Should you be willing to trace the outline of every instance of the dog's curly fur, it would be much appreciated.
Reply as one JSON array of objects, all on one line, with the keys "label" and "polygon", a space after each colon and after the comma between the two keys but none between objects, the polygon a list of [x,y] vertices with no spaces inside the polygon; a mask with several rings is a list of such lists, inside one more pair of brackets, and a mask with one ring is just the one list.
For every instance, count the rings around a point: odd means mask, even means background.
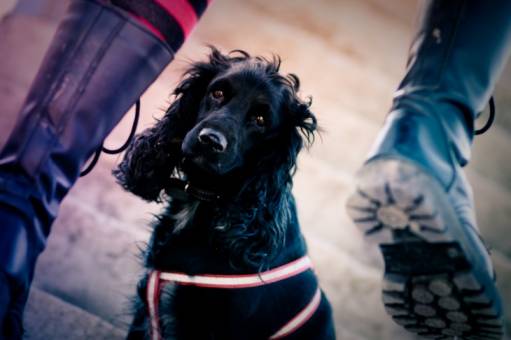
[{"label": "dog's curly fur", "polygon": [[[146,200],[166,203],[165,211],[157,217],[151,242],[146,254],[146,267],[163,270],[180,271],[191,274],[204,273],[252,273],[275,267],[304,255],[306,250],[298,225],[291,189],[298,154],[304,145],[312,144],[317,126],[316,118],[310,110],[310,100],[304,101],[298,97],[299,81],[295,75],[282,76],[279,72],[280,58],[253,57],[243,51],[234,51],[225,55],[213,47],[208,61],[193,63],[174,92],[175,98],[163,117],[153,126],[136,137],[114,174],[120,184],[127,190]],[[200,161],[187,161],[189,144],[197,142],[194,128],[208,119],[214,124],[231,124],[237,135],[225,133],[233,147],[225,152],[236,153],[229,162],[215,158],[218,164],[230,163],[220,170],[207,169]],[[256,86],[248,96],[254,95],[254,99],[229,106],[217,105],[209,96],[211,83],[220,78],[229,81],[236,79],[243,87]],[[202,202],[191,197],[187,199],[176,199],[166,194],[167,178],[177,174],[197,184],[201,187],[221,194],[222,198],[214,202]],[[226,116],[233,111],[243,111],[244,105],[252,105],[251,101],[262,97],[267,101],[266,112],[271,123],[263,128],[250,125],[250,112],[236,121]],[[162,332],[169,337],[177,336],[180,322],[171,313],[172,297],[179,293],[167,288],[166,297],[161,296]],[[141,299],[130,336],[136,338],[136,334],[147,334],[148,325],[145,315],[145,305]],[[261,87],[267,87],[272,94],[265,97],[259,91]],[[139,295],[144,296],[145,279],[140,282]],[[238,130],[253,129],[243,137]],[[211,117],[215,114],[203,112],[216,112],[216,123]],[[216,153],[210,157],[221,157]]]}]

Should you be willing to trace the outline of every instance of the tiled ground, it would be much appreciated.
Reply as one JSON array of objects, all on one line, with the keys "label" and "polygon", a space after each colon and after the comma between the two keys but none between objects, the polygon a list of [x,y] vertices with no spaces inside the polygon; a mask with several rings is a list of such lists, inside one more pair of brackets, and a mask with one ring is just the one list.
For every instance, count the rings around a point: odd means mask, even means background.
[{"label": "tiled ground", "polygon": [[[403,71],[416,2],[375,0],[316,0],[246,1],[216,0],[176,59],[142,98],[143,119],[139,130],[149,125],[165,105],[169,94],[189,60],[201,59],[207,52],[204,43],[211,43],[225,50],[242,48],[254,54],[268,55],[275,53],[282,56],[284,70],[298,74],[303,82],[303,94],[314,96],[313,107],[325,132],[308,154],[302,154],[294,190],[298,201],[300,217],[322,284],[334,307],[338,339],[412,339],[388,319],[380,303],[381,262],[375,249],[365,244],[347,218],[343,205],[352,182],[353,174],[364,158],[390,104],[392,93]],[[137,258],[138,249],[148,238],[148,222],[159,207],[147,204],[123,192],[113,181],[109,170],[119,161],[118,157],[104,156],[93,173],[80,181],[65,201],[46,250],[39,263],[26,317],[29,339],[121,339],[129,322],[129,300],[140,270]],[[474,186],[478,216],[483,234],[492,246],[499,281],[507,306],[511,305],[511,240],[506,237],[511,213],[511,115],[504,114],[511,106],[511,70],[507,69],[496,91],[499,114],[496,128],[475,141],[474,160],[468,168],[468,175]],[[45,0],[33,11],[23,5],[36,0],[22,0],[17,12],[0,23],[0,97],[4,111],[0,117],[0,144],[5,140],[39,62],[56,26],[56,20],[62,11],[53,1]],[[107,145],[117,145],[123,142],[131,123],[129,114],[107,140]],[[6,12],[14,0],[0,4],[0,14]]]}]

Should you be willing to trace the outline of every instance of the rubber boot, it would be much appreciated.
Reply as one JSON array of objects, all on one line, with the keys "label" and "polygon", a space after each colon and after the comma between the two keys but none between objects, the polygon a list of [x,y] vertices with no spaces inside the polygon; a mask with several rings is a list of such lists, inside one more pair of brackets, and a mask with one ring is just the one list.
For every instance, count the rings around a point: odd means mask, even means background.
[{"label": "rubber boot", "polygon": [[347,209],[349,215],[366,236],[379,244],[385,263],[383,301],[387,311],[394,320],[408,330],[423,336],[440,339],[455,338],[470,338],[499,339],[503,334],[501,302],[495,284],[494,273],[488,252],[479,235],[475,218],[472,191],[461,169],[470,159],[470,148],[474,133],[474,120],[487,103],[509,54],[511,43],[511,2],[504,0],[494,2],[453,0],[448,1],[434,0],[425,2],[421,12],[418,31],[411,47],[407,72],[396,93],[392,109],[365,164],[357,175],[357,189],[348,200]]},{"label": "rubber boot", "polygon": [[168,45],[122,10],[92,1],[73,1],[53,40],[21,111],[18,121],[0,156],[0,338],[21,338],[22,313],[27,298],[36,260],[45,246],[51,225],[58,213],[60,203],[77,179],[84,164],[126,112],[156,78],[173,57],[173,51]]}]

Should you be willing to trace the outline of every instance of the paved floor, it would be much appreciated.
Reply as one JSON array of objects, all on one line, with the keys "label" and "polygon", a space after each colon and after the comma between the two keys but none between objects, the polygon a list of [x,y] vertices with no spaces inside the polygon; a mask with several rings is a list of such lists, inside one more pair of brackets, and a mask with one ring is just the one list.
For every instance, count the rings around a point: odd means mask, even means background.
[{"label": "paved floor", "polygon": [[[213,44],[226,51],[241,48],[255,54],[279,54],[283,59],[284,71],[298,74],[303,84],[302,93],[314,97],[313,109],[325,131],[312,149],[300,157],[294,188],[299,208],[300,219],[322,284],[334,306],[338,339],[412,339],[388,319],[380,303],[381,262],[375,249],[365,244],[346,216],[343,205],[352,183],[354,173],[363,160],[390,104],[393,90],[402,75],[414,16],[415,2],[375,0],[318,0],[313,3],[304,0],[252,1],[216,0],[177,58],[142,97],[143,118],[138,130],[149,126],[167,104],[169,95],[189,61],[203,58],[207,52],[206,43]],[[149,237],[148,222],[160,208],[125,193],[115,184],[110,172],[120,157],[103,156],[93,173],[80,181],[66,199],[46,250],[39,263],[26,317],[28,339],[121,339],[131,318],[129,304],[140,270],[137,254]],[[511,71],[508,67],[496,91],[499,114],[496,126],[488,134],[475,139],[474,158],[467,171],[475,190],[478,217],[482,232],[490,244],[506,306],[511,306],[511,240],[505,237],[511,217],[511,115],[504,112],[511,109]],[[4,18],[0,24],[0,97],[4,111],[0,117],[0,144],[5,140],[27,89],[53,33],[62,10],[54,4],[31,12],[21,5],[13,15]],[[107,145],[120,145],[126,136],[132,119],[129,114],[107,140]],[[0,5],[0,14],[6,13],[13,0]]]}]

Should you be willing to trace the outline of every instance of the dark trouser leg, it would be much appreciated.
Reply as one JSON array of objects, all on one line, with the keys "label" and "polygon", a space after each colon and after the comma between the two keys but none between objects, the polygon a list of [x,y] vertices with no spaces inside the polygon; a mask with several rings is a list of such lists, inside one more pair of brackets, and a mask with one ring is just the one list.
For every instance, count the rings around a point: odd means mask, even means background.
[{"label": "dark trouser leg", "polygon": [[347,207],[350,216],[367,237],[379,242],[385,261],[385,283],[383,291],[383,300],[388,312],[396,322],[413,332],[433,337],[474,336],[485,338],[499,338],[502,333],[502,312],[490,258],[478,234],[470,185],[465,178],[462,168],[469,160],[476,116],[485,106],[508,57],[511,46],[511,2],[503,0],[494,2],[454,0],[450,1],[434,0],[425,2],[421,14],[418,31],[411,48],[407,72],[396,94],[392,109],[366,163],[358,175],[357,190],[350,198]]},{"label": "dark trouser leg", "polygon": [[[408,60],[407,72],[395,94],[394,104],[387,120],[387,126],[407,113],[428,115],[442,126],[450,149],[454,154],[453,161],[462,166],[468,162],[474,127],[474,120],[487,104],[497,80],[503,69],[511,51],[511,4],[504,0],[493,3],[466,0],[440,1],[424,1],[420,14],[418,31],[412,43]],[[392,152],[400,147],[394,140],[386,138],[382,145],[376,143],[373,153],[370,157]],[[414,157],[419,162],[428,167],[443,166],[433,161],[428,148],[421,148]],[[446,187],[452,179],[452,171],[441,171],[431,167],[432,172]],[[442,153],[447,150],[437,150]]]},{"label": "dark trouser leg", "polygon": [[[84,163],[126,112],[173,58],[174,52],[178,49],[200,13],[195,12],[197,5],[189,5],[185,11],[188,18],[180,24],[172,8],[166,8],[166,18],[143,17],[148,13],[129,12],[94,1],[73,1],[54,38],[22,109],[16,125],[0,155],[0,338],[20,338],[22,313],[32,278],[36,259],[45,246],[51,225],[57,215],[60,203],[76,180]],[[115,1],[121,5],[125,1]]]}]

